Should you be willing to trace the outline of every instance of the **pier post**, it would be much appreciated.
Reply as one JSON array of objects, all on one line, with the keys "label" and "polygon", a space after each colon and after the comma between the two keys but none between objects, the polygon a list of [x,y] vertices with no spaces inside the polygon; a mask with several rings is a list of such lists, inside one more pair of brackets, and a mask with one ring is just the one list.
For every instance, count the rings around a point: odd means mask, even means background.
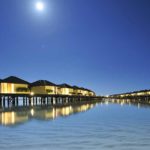
[{"label": "pier post", "polygon": [[35,102],[37,106],[37,97],[36,95]]},{"label": "pier post", "polygon": [[46,97],[46,103],[48,106],[48,97]]},{"label": "pier post", "polygon": [[7,101],[7,105],[9,108],[10,101],[10,97],[8,95]]},{"label": "pier post", "polygon": [[18,107],[19,101],[18,99],[19,99],[17,95],[16,100],[16,104]]},{"label": "pier post", "polygon": [[70,103],[71,99],[71,97],[68,97],[68,99],[67,103]]},{"label": "pier post", "polygon": [[50,97],[48,95],[47,104],[48,106],[49,104]]},{"label": "pier post", "polygon": [[34,97],[31,97],[31,103],[34,107]]},{"label": "pier post", "polygon": [[34,105],[34,97],[31,97],[31,105],[35,106]]},{"label": "pier post", "polygon": [[38,97],[38,103],[41,104],[41,97]]},{"label": "pier post", "polygon": [[58,97],[54,98],[57,99],[55,101],[57,105],[58,103]]},{"label": "pier post", "polygon": [[42,105],[43,104],[43,100],[41,96],[40,98],[40,104]]},{"label": "pier post", "polygon": [[42,97],[39,98],[39,102],[42,106]]},{"label": "pier post", "polygon": [[5,95],[3,98],[3,107],[5,107]]},{"label": "pier post", "polygon": [[63,101],[62,103],[65,104],[66,100],[66,96],[65,98],[64,96]]},{"label": "pier post", "polygon": [[67,98],[69,97],[65,97],[64,102],[65,105],[67,102]]},{"label": "pier post", "polygon": [[43,103],[45,106],[46,97],[43,97]]},{"label": "pier post", "polygon": [[29,105],[31,105],[31,97],[28,97]]},{"label": "pier post", "polygon": [[27,95],[25,98],[25,104],[27,107]]},{"label": "pier post", "polygon": [[25,97],[23,97],[23,107],[25,104]]},{"label": "pier post", "polygon": [[43,97],[41,97],[41,105],[43,105]]},{"label": "pier post", "polygon": [[13,97],[12,100],[12,104],[14,107],[15,103],[15,97]]},{"label": "pier post", "polygon": [[52,95],[51,99],[51,103],[53,106],[53,101],[54,99]]},{"label": "pier post", "polygon": [[67,97],[65,97],[63,101],[63,104],[66,104]]},{"label": "pier post", "polygon": [[62,97],[60,97],[60,104],[62,104]]},{"label": "pier post", "polygon": [[49,102],[48,100],[49,104],[51,104],[51,95],[49,98]]},{"label": "pier post", "polygon": [[0,95],[0,108],[2,105],[2,97]]}]

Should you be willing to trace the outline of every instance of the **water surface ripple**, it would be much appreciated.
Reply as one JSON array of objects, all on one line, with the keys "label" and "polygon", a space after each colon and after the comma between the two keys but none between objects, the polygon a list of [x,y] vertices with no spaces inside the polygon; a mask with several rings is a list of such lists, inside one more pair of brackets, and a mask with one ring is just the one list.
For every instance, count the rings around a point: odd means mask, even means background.
[{"label": "water surface ripple", "polygon": [[94,103],[92,104],[85,104],[72,106],[56,107],[39,107],[23,108],[11,110],[1,110],[0,115],[0,150],[20,150],[50,150],[48,149],[57,150],[78,150],[76,149],[85,150],[149,150],[150,148],[150,107],[145,107],[134,104],[128,103],[123,104],[113,103]]}]

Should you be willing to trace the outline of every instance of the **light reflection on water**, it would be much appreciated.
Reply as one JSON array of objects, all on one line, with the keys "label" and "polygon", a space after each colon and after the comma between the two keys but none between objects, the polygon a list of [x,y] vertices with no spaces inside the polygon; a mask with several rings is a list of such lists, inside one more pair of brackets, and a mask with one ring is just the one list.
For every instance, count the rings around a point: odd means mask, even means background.
[{"label": "light reflection on water", "polygon": [[69,116],[69,115],[77,113],[86,111],[92,108],[97,104],[95,103],[90,103],[90,104],[72,105],[64,106],[60,107],[44,106],[24,107],[23,106],[10,110],[12,109],[4,109],[0,114],[0,124],[3,125],[8,126],[13,125],[17,125],[17,124],[26,122],[34,118],[34,119],[49,120],[54,119],[60,116]]},{"label": "light reflection on water", "polygon": [[102,149],[107,150],[150,150],[150,109],[149,105],[132,102],[128,100],[114,100],[112,101],[107,101],[99,103],[77,105],[73,106],[57,107],[36,107],[20,108],[12,110],[3,110],[0,114],[1,118],[0,135],[0,150],[9,150],[10,148],[13,150],[27,150],[25,149],[34,150],[68,150],[73,149],[98,150]]}]

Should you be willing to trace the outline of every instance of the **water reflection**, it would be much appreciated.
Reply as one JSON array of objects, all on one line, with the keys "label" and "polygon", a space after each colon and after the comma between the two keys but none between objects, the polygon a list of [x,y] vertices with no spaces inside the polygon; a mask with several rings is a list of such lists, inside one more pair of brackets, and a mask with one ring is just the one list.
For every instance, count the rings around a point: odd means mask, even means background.
[{"label": "water reflection", "polygon": [[86,104],[74,105],[59,107],[61,106],[57,107],[46,106],[42,107],[41,106],[29,107],[18,107],[17,109],[11,110],[2,110],[0,114],[0,124],[6,126],[16,125],[19,124],[24,123],[34,118],[35,119],[45,120],[49,120],[54,119],[60,116],[69,116],[69,115],[77,113],[86,111],[92,108],[97,104],[95,103],[90,103]]},{"label": "water reflection", "polygon": [[141,102],[140,100],[140,102],[137,100],[131,99],[133,100],[129,99],[105,99],[100,103],[103,104],[107,105],[112,104],[118,104],[122,106],[127,105],[132,106],[130,105],[135,106],[137,106],[135,107],[141,108],[145,107],[146,108],[150,107],[150,103]]},{"label": "water reflection", "polygon": [[[43,120],[52,120],[58,117],[62,117],[81,112],[84,112],[95,107],[95,106],[100,103],[90,103],[86,104],[74,105],[62,106],[64,107],[56,106],[55,107],[49,106],[39,106],[25,107],[21,106],[13,109],[8,109],[0,110],[0,124],[6,126],[16,125],[24,123],[32,119]],[[123,100],[117,99],[105,99],[99,104],[103,105],[118,104],[122,106],[123,107],[124,105],[135,106],[139,108],[139,109],[143,107],[150,107],[150,104],[146,104],[137,102],[136,100],[122,99]]]}]

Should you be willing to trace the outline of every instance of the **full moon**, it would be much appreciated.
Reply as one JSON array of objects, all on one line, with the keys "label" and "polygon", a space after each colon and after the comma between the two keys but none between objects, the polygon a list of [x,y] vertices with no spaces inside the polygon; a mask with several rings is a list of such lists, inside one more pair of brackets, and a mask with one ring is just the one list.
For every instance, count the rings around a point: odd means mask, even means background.
[{"label": "full moon", "polygon": [[44,3],[42,2],[37,2],[36,5],[36,9],[40,11],[44,10]]}]

